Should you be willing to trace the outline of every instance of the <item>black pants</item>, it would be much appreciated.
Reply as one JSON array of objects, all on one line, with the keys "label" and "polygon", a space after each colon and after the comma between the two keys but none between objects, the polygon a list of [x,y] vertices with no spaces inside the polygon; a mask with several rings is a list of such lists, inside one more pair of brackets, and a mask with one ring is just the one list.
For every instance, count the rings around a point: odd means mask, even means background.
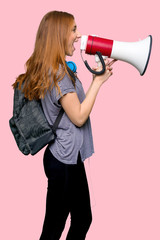
[{"label": "black pants", "polygon": [[77,164],[75,165],[69,165],[62,163],[55,158],[53,156],[48,148],[47,148],[44,155],[44,167],[46,175],[48,179],[48,187],[46,205],[46,211],[42,234],[41,235],[40,240],[56,240],[60,239],[62,233],[65,226],[65,223],[69,213],[71,214],[71,222],[69,231],[66,240],[84,240],[87,232],[90,226],[92,218],[89,193],[87,180],[84,165],[81,159],[79,153]]}]

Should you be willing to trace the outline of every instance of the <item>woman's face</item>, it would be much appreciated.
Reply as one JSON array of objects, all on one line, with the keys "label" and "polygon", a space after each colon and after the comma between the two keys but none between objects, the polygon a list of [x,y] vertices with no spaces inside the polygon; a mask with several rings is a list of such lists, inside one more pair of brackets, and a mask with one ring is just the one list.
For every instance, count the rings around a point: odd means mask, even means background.
[{"label": "woman's face", "polygon": [[72,25],[71,32],[69,36],[68,42],[67,44],[66,55],[68,56],[72,56],[74,51],[75,51],[74,43],[77,42],[78,42],[79,38],[81,38],[81,34],[78,32],[76,22],[75,24],[75,20]]}]

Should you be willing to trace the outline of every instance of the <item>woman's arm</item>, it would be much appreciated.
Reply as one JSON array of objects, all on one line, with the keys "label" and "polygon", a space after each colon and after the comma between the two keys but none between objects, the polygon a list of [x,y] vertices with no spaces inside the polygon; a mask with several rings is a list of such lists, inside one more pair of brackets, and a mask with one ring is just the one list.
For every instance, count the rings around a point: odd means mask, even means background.
[{"label": "woman's arm", "polygon": [[104,82],[108,80],[111,75],[113,74],[112,71],[111,65],[116,61],[114,60],[109,63],[108,59],[106,62],[106,70],[104,74],[99,76],[94,76],[94,78],[87,92],[86,97],[82,103],[81,104],[76,93],[68,93],[61,98],[60,101],[61,104],[64,109],[64,110],[70,119],[76,126],[80,127],[85,123],[88,118],[90,114],[96,99],[98,93],[100,88]]}]

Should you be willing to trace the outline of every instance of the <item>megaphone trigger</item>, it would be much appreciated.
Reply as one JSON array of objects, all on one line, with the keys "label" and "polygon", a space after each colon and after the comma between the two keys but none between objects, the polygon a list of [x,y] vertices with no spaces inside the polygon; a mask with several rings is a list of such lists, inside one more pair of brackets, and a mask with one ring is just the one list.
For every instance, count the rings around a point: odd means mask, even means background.
[{"label": "megaphone trigger", "polygon": [[101,53],[98,51],[95,53],[98,55],[100,62],[102,66],[102,70],[98,71],[93,70],[89,65],[86,59],[85,61],[82,56],[82,50],[81,52],[81,56],[84,63],[88,70],[93,74],[97,75],[101,75],[105,72],[106,68],[106,66],[103,58]]}]

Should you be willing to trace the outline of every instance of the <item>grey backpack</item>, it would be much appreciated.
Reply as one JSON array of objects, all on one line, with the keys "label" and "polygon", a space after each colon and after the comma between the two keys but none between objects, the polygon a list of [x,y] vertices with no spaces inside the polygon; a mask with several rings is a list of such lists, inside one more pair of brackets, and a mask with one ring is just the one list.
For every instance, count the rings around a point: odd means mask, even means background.
[{"label": "grey backpack", "polygon": [[20,91],[17,87],[14,91],[14,99],[13,112],[13,116],[9,121],[10,128],[12,132],[16,142],[19,149],[24,155],[28,155],[29,154],[33,155],[40,151],[43,147],[52,142],[53,142],[56,136],[56,130],[64,112],[63,108],[60,108],[60,110],[55,122],[53,126],[49,125],[49,124],[44,114],[41,104],[41,100],[31,100],[31,101],[25,98],[24,95],[21,90]]}]

